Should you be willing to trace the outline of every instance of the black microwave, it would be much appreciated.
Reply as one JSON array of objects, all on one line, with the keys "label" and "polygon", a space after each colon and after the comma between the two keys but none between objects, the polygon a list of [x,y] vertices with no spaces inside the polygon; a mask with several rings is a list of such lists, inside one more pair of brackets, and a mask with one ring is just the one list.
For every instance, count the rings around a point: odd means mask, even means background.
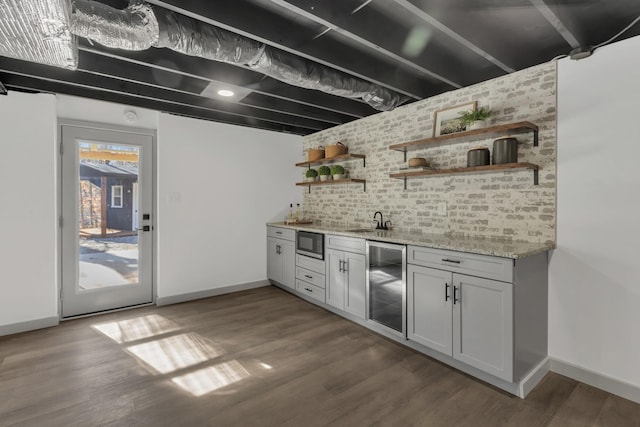
[{"label": "black microwave", "polygon": [[299,254],[323,260],[324,258],[324,234],[304,231],[297,231],[296,236],[296,253]]}]

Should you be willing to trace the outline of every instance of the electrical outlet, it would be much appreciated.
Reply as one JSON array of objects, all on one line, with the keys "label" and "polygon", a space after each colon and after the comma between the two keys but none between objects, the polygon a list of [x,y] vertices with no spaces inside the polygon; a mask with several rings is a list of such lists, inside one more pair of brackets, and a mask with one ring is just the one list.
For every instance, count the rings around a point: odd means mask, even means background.
[{"label": "electrical outlet", "polygon": [[447,202],[439,202],[436,206],[436,212],[437,216],[447,216]]}]

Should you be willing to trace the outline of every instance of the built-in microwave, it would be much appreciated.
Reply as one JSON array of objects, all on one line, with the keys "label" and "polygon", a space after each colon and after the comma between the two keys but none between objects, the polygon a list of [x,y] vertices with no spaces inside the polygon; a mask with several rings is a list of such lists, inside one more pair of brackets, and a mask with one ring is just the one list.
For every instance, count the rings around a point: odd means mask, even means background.
[{"label": "built-in microwave", "polygon": [[297,231],[296,236],[296,253],[307,256],[323,260],[324,258],[324,234],[304,231]]}]

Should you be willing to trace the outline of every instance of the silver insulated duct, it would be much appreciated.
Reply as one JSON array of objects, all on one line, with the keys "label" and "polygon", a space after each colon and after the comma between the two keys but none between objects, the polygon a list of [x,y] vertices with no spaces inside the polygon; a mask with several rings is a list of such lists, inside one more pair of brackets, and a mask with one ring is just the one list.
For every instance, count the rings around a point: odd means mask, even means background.
[{"label": "silver insulated duct", "polygon": [[165,47],[184,54],[246,67],[286,83],[304,88],[318,90],[335,95],[362,100],[374,108],[383,111],[392,110],[407,99],[388,89],[314,62],[305,59],[234,33],[164,9],[138,1],[132,1],[127,9],[118,10],[94,1],[74,0],[71,21],[71,32],[109,47],[130,50],[142,50],[152,46],[161,48]]},{"label": "silver insulated duct", "polygon": [[78,59],[76,39],[69,30],[69,26],[71,11],[69,0],[0,0],[0,55],[22,60],[75,70],[77,67]]}]

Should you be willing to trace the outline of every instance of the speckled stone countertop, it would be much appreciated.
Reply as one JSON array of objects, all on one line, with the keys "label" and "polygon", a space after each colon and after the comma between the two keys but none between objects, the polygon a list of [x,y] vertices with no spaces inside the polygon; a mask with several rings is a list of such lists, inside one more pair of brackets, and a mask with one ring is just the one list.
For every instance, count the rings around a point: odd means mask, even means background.
[{"label": "speckled stone countertop", "polygon": [[372,240],[427,247],[515,259],[523,258],[554,249],[555,245],[551,243],[537,243],[522,241],[507,241],[478,237],[454,237],[441,234],[407,233],[390,230],[372,230],[353,232],[356,227],[342,228],[316,224],[290,225],[282,223],[270,223],[266,225],[293,229]]}]

